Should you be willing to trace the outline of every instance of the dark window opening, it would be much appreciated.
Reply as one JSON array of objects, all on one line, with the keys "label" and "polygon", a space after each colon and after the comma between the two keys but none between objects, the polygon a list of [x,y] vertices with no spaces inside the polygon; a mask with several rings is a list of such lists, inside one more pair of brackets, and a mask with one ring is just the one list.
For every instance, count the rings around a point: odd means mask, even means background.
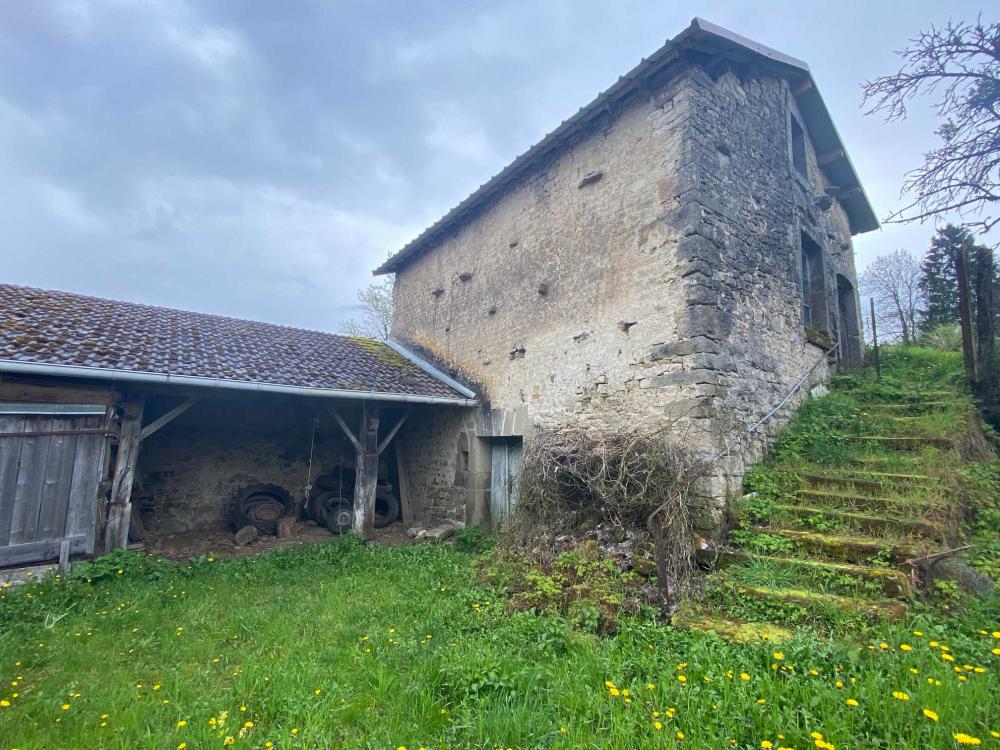
[{"label": "dark window opening", "polygon": [[806,155],[805,134],[803,129],[796,118],[792,116],[791,121],[791,135],[792,157],[793,164],[795,168],[803,177],[807,177],[807,166]]},{"label": "dark window opening", "polygon": [[820,246],[803,232],[801,236],[802,310],[803,324],[817,331],[829,332],[829,322],[826,304],[826,288],[823,258]]}]

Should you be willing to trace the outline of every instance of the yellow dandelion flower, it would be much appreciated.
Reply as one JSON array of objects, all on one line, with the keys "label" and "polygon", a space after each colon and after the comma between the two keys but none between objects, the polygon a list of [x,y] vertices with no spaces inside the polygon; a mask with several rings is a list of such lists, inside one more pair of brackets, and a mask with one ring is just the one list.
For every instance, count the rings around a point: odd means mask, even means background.
[{"label": "yellow dandelion flower", "polygon": [[816,731],[814,731],[810,733],[810,735],[814,740],[823,740],[824,738],[822,734]]},{"label": "yellow dandelion flower", "polygon": [[780,661],[784,659],[784,653],[780,651],[775,651],[773,654],[773,658],[778,661]]},{"label": "yellow dandelion flower", "polygon": [[662,730],[663,726],[663,724],[659,721],[655,721],[653,724],[654,729],[657,730]]},{"label": "yellow dandelion flower", "polygon": [[686,676],[682,674],[677,676],[678,681],[683,684],[687,681],[687,680]]},{"label": "yellow dandelion flower", "polygon": [[906,692],[900,691],[892,691],[892,697],[896,699],[904,702],[909,700],[910,696]]},{"label": "yellow dandelion flower", "polygon": [[236,739],[232,736],[226,736],[223,742],[224,747],[225,746],[230,746],[234,744]]},{"label": "yellow dandelion flower", "polygon": [[941,656],[943,660],[950,662],[954,662],[955,658],[951,655],[947,653],[942,653]]},{"label": "yellow dandelion flower", "polygon": [[652,683],[648,683],[647,682],[646,687],[648,690],[654,690],[656,687],[656,685]]},{"label": "yellow dandelion flower", "polygon": [[685,739],[685,735],[682,731],[677,731],[675,737],[679,740],[683,740]]},{"label": "yellow dandelion flower", "polygon": [[252,721],[248,721],[244,723],[244,728],[249,729],[253,728],[254,725]]},{"label": "yellow dandelion flower", "polygon": [[566,734],[568,731],[567,727],[563,726],[561,726],[559,731],[560,731],[561,734]]},{"label": "yellow dandelion flower", "polygon": [[859,707],[859,702],[852,698],[846,700],[846,704],[849,706],[853,708]]},{"label": "yellow dandelion flower", "polygon": [[881,642],[878,647],[883,650],[887,650],[889,649],[889,645],[885,642]]},{"label": "yellow dandelion flower", "polygon": [[67,704],[62,704],[61,709],[65,711],[65,710],[69,710],[71,706],[70,704],[66,703]]},{"label": "yellow dandelion flower", "polygon": [[740,674],[740,679],[744,681],[749,681],[750,679],[750,675],[744,672]]},{"label": "yellow dandelion flower", "polygon": [[838,680],[835,683],[835,687],[839,689],[844,687],[844,683],[842,681]]},{"label": "yellow dandelion flower", "polygon": [[10,707],[11,704],[9,700],[3,699],[1,700],[0,701],[0,708],[6,708]]},{"label": "yellow dandelion flower", "polygon": [[922,712],[924,716],[933,721],[939,721],[939,715],[935,712],[927,708],[923,708]]},{"label": "yellow dandelion flower", "polygon": [[977,746],[982,744],[981,740],[977,737],[962,733],[955,733],[953,736],[957,743],[961,745]]},{"label": "yellow dandelion flower", "polygon": [[294,727],[290,729],[290,733],[293,737],[294,736],[298,734],[299,730],[297,727]]},{"label": "yellow dandelion flower", "polygon": [[917,637],[921,637],[924,635],[922,631],[917,630],[913,630],[913,635]]},{"label": "yellow dandelion flower", "polygon": [[764,698],[760,698],[756,700],[756,703],[759,705],[763,705],[767,702],[766,701]]},{"label": "yellow dandelion flower", "polygon": [[760,747],[764,750],[771,750],[773,747],[773,743],[768,740],[762,740],[760,743]]},{"label": "yellow dandelion flower", "polygon": [[1000,656],[1000,648],[995,648],[991,650],[991,653],[994,655]]},{"label": "yellow dandelion flower", "polygon": [[912,650],[912,648],[909,644],[903,643],[904,644],[900,644],[899,649],[902,651],[907,652]]},{"label": "yellow dandelion flower", "polygon": [[186,742],[182,742],[178,744],[177,749],[178,750],[183,750],[187,747],[187,743]]}]

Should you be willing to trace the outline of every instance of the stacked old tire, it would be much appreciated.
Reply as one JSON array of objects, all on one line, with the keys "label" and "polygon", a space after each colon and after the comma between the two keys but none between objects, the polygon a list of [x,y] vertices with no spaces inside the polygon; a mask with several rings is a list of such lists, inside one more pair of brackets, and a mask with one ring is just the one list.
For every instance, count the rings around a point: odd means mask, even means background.
[{"label": "stacked old tire", "polygon": [[[347,469],[318,476],[307,504],[307,511],[311,519],[327,528],[333,533],[338,534],[351,530],[353,523],[353,490],[355,478],[353,471]],[[400,507],[390,485],[379,485],[376,492],[375,527],[380,528],[387,526],[398,518]]]},{"label": "stacked old tire", "polygon": [[255,527],[261,534],[276,535],[278,522],[280,518],[294,514],[294,504],[288,492],[278,485],[270,484],[255,484],[244,488],[235,493],[230,504],[230,520],[232,527],[238,530],[250,526]]}]

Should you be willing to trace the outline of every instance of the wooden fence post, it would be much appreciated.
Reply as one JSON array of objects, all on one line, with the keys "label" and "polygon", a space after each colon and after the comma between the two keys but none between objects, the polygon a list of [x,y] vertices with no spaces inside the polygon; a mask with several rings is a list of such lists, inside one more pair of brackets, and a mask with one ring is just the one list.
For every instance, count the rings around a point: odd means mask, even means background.
[{"label": "wooden fence post", "polygon": [[878,341],[874,299],[870,297],[870,309],[871,323],[873,342],[873,352],[877,378],[881,379],[881,372],[879,346]]},{"label": "wooden fence post", "polygon": [[144,406],[144,395],[140,392],[131,389],[127,394],[122,419],[105,536],[105,554],[115,549],[127,547],[129,526],[131,515],[131,494],[137,457],[139,448]]},{"label": "wooden fence post", "polygon": [[962,243],[956,255],[955,261],[959,298],[960,323],[964,361],[968,379],[973,386],[979,382],[979,366],[974,329],[974,314],[972,296],[970,287],[968,250],[967,243]]}]

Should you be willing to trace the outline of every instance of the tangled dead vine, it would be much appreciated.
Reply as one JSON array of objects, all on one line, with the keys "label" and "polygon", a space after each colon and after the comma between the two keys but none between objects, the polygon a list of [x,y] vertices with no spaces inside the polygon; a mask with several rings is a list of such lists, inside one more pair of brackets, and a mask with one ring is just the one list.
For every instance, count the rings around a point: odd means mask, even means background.
[{"label": "tangled dead vine", "polygon": [[509,543],[526,546],[543,534],[573,534],[587,522],[609,522],[619,527],[648,530],[653,540],[660,589],[666,600],[672,600],[693,570],[692,552],[693,544],[690,505],[692,483],[706,473],[709,464],[670,439],[666,429],[613,431],[602,432],[570,428],[538,430],[525,447],[520,470],[517,505],[506,532]]}]

